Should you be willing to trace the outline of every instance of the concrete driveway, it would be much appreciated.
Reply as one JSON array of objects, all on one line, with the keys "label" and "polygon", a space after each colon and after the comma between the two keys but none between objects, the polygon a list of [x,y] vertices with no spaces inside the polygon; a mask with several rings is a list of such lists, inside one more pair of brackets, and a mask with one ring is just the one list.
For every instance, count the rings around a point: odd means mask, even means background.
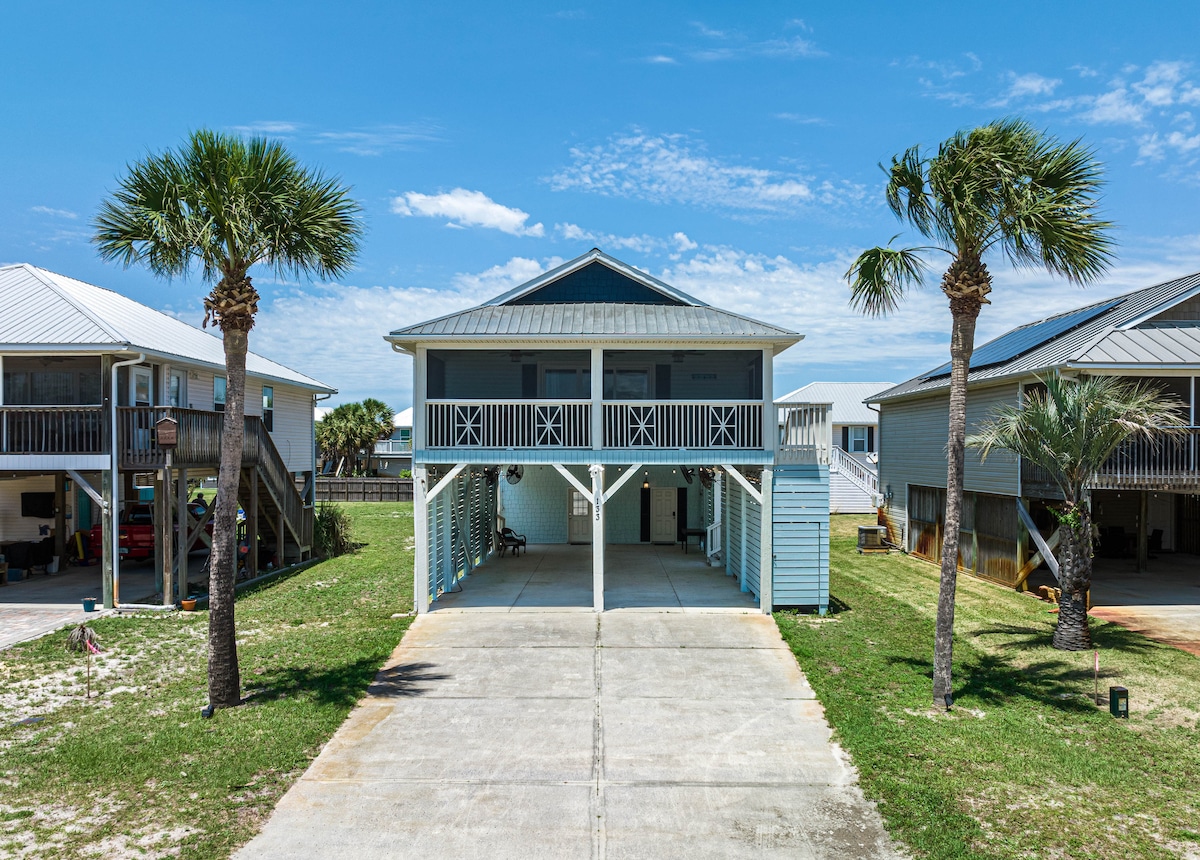
[{"label": "concrete driveway", "polygon": [[585,858],[894,858],[875,808],[863,800],[852,771],[831,743],[821,707],[769,617],[730,613],[642,611],[432,613],[416,620],[363,701],[280,803],[262,833],[234,856],[241,858],[515,858],[522,860]]}]

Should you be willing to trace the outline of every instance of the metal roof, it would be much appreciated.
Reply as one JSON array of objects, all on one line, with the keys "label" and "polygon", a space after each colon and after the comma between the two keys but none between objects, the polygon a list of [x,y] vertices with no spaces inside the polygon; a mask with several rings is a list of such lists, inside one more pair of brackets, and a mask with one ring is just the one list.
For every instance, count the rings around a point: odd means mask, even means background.
[{"label": "metal roof", "polygon": [[1194,366],[1200,365],[1200,327],[1194,326],[1142,328],[1113,332],[1071,362],[1073,366],[1091,365],[1126,366],[1133,364],[1142,364]]},{"label": "metal roof", "polygon": [[[1102,364],[1136,363],[1149,369],[1180,363],[1166,353],[1134,352],[1141,347],[1174,345],[1173,349],[1183,349],[1191,336],[1182,333],[1191,327],[1182,326],[1172,335],[1159,335],[1154,332],[1171,332],[1169,328],[1149,327],[1121,330],[1122,326],[1139,323],[1152,315],[1161,314],[1192,295],[1200,285],[1200,272],[1113,298],[1115,305],[1083,323],[1010,360],[970,371],[968,383],[973,384],[1006,378],[1027,376],[1060,367],[1098,367]],[[915,395],[933,393],[949,387],[949,376],[933,376],[931,370],[874,396],[872,403]],[[1143,356],[1133,362],[1101,361],[1100,356],[1132,356],[1136,354]],[[1192,365],[1198,361],[1192,357],[1181,362]],[[1188,355],[1185,349],[1179,355]]]},{"label": "metal roof", "polygon": [[431,339],[545,339],[589,337],[635,340],[645,338],[674,340],[694,338],[707,340],[729,338],[796,343],[802,335],[773,325],[710,307],[608,303],[570,303],[566,304],[482,306],[391,332],[387,340],[400,343]]},{"label": "metal roof", "polygon": [[774,401],[778,407],[791,404],[824,403],[833,404],[828,418],[831,424],[873,425],[878,423],[878,413],[867,406],[864,402],[880,392],[893,386],[892,382],[812,382]]},{"label": "metal roof", "polygon": [[[216,368],[224,368],[224,352],[222,339],[112,291],[27,264],[0,267],[0,351],[29,350],[92,350],[98,352],[142,352],[158,357],[175,357]],[[330,386],[250,351],[247,356],[247,374],[272,379],[323,392],[335,392]]]}]

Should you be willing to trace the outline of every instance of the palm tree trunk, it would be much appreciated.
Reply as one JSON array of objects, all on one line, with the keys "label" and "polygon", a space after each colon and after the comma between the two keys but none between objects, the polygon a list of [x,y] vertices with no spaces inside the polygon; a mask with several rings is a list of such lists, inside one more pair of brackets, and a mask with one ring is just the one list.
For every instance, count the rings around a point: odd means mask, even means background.
[{"label": "palm tree trunk", "polygon": [[[967,380],[976,322],[981,305],[980,297],[951,295],[950,307],[952,314],[951,371],[947,449],[948,469],[943,541],[942,545],[939,595],[935,635],[933,689],[934,706],[943,706],[952,690],[953,631],[964,474]],[[957,260],[946,276],[946,280],[959,280]],[[967,272],[966,277],[971,278],[974,272]]]},{"label": "palm tree trunk", "polygon": [[1090,512],[1086,504],[1081,504],[1072,509],[1080,514],[1078,524],[1073,526],[1065,523],[1060,527],[1063,531],[1063,536],[1059,575],[1062,593],[1059,602],[1058,620],[1053,636],[1053,646],[1061,650],[1076,651],[1091,649],[1092,643],[1088,621],[1088,594],[1090,587],[1092,562],[1091,553],[1091,527]]},{"label": "palm tree trunk", "polygon": [[245,369],[249,332],[235,326],[226,327],[222,325],[227,377],[227,397],[221,442],[221,453],[214,515],[210,573],[208,684],[209,704],[216,708],[237,706],[240,702],[240,678],[236,646],[234,602],[237,549],[237,514],[244,431]]}]

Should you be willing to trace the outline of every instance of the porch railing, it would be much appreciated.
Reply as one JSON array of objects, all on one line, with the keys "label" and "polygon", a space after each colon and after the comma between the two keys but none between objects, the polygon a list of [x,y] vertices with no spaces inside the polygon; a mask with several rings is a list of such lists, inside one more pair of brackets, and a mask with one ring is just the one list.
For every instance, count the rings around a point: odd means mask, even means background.
[{"label": "porch railing", "polygon": [[818,464],[826,465],[830,463],[832,445],[831,426],[829,422],[829,412],[833,405],[822,403],[788,404],[779,408],[780,440],[778,459],[779,463]]},{"label": "porch railing", "polygon": [[[1200,489],[1200,427],[1192,427],[1178,434],[1163,434],[1152,439],[1136,438],[1128,440],[1119,447],[1088,484],[1093,489]],[[1050,475],[1035,465],[1021,460],[1021,475],[1024,488],[1058,495]]]},{"label": "porch railing", "polygon": [[[165,450],[158,446],[154,429],[156,421],[169,416],[178,422],[178,444],[172,455],[173,465],[178,467],[216,465],[220,459],[220,441],[224,415],[216,412],[169,407],[120,407],[118,413],[119,456],[123,466],[129,468],[156,468],[165,465]],[[247,464],[256,462],[256,444],[247,432],[243,445],[243,459]]]},{"label": "porch railing", "polygon": [[591,403],[587,401],[491,401],[487,402],[429,401],[426,405],[427,414],[426,445],[431,448],[521,448],[544,447],[591,448]]},{"label": "porch railing", "polygon": [[764,447],[763,422],[763,405],[761,401],[746,402],[629,401],[604,403],[604,446],[612,448],[677,448],[692,449],[717,448],[760,449]]},{"label": "porch railing", "polygon": [[107,451],[105,410],[100,407],[52,406],[0,406],[0,454],[101,454]]},{"label": "porch railing", "polygon": [[412,453],[412,444],[411,440],[384,440],[376,442],[374,449],[374,455],[395,455],[397,454],[407,455]]}]

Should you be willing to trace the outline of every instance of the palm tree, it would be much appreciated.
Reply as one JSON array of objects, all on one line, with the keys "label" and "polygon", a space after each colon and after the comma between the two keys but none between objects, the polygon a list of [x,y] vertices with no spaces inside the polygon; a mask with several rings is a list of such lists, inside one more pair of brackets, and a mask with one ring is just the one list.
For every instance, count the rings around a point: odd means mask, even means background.
[{"label": "palm tree", "polygon": [[1059,583],[1063,592],[1053,642],[1056,649],[1083,650],[1092,647],[1087,620],[1087,594],[1091,584],[1093,537],[1088,482],[1119,447],[1128,440],[1137,436],[1147,445],[1172,445],[1171,435],[1185,428],[1180,401],[1149,387],[1111,377],[1084,377],[1075,383],[1053,375],[1045,381],[1045,389],[1028,389],[1023,405],[1003,405],[966,440],[966,446],[979,449],[984,460],[993,449],[1006,449],[1046,471],[1063,494],[1062,509],[1054,512],[1061,526]]},{"label": "palm tree", "polygon": [[104,201],[94,223],[94,240],[103,259],[146,265],[154,275],[169,278],[186,275],[196,263],[213,289],[205,299],[205,326],[210,320],[222,330],[227,378],[227,396],[214,520],[210,582],[208,689],[210,709],[237,705],[240,701],[240,681],[236,649],[233,602],[236,549],[236,511],[244,427],[245,370],[249,330],[253,328],[259,295],[251,283],[250,270],[261,263],[282,276],[338,277],[350,268],[361,236],[360,209],[339,181],[302,167],[281,144],[261,138],[247,139],[204,130],[194,132],[180,149],[149,156],[131,166],[110,199]]},{"label": "palm tree", "polygon": [[1043,268],[1082,286],[1103,274],[1112,258],[1111,223],[1097,216],[1096,199],[1102,183],[1100,165],[1078,139],[1064,144],[1015,118],[956,133],[930,154],[916,145],[892,160],[885,197],[893,213],[934,245],[908,248],[876,247],[863,252],[847,272],[853,306],[870,315],[887,314],[923,279],[927,264],[922,254],[938,250],[951,258],[940,287],[949,301],[952,318],[945,527],[934,654],[933,701],[940,706],[951,692],[952,638],[962,500],[967,379],[977,317],[991,290],[991,277],[983,258],[996,251],[1015,266]]},{"label": "palm tree", "polygon": [[371,470],[371,456],[374,450],[375,443],[389,438],[394,430],[393,423],[395,413],[388,405],[374,398],[365,398],[361,404],[365,417],[364,438],[364,446],[366,450],[366,470],[369,474]]}]

